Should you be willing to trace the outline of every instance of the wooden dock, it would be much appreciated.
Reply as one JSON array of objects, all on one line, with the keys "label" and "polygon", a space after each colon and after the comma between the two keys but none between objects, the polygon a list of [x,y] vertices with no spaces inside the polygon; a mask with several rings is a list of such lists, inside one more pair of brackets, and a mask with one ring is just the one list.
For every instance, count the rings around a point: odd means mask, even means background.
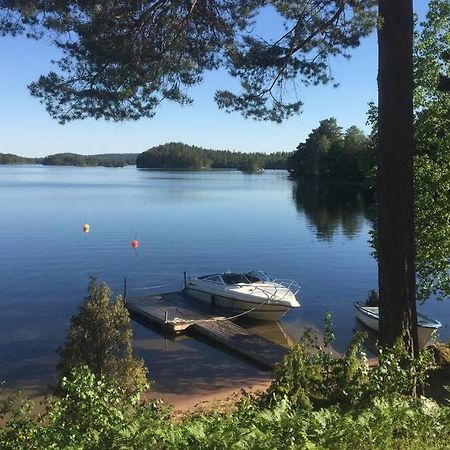
[{"label": "wooden dock", "polygon": [[126,304],[131,313],[135,314],[145,321],[158,326],[174,334],[184,333],[188,330],[212,340],[229,349],[267,368],[272,369],[278,363],[282,361],[288,350],[287,348],[251,333],[245,329],[219,315],[216,310],[196,300],[178,293],[168,293],[154,296],[130,297],[126,298]]}]

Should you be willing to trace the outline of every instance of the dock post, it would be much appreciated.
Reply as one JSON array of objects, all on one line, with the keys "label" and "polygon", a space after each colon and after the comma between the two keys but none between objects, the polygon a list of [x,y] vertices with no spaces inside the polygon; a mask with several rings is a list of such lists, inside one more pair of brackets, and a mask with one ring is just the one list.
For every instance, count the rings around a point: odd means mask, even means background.
[{"label": "dock post", "polygon": [[166,339],[168,328],[168,313],[167,309],[164,313],[164,336]]},{"label": "dock post", "polygon": [[184,292],[186,291],[187,283],[186,272],[184,272]]},{"label": "dock post", "polygon": [[125,302],[127,295],[127,277],[124,277],[124,283],[123,298]]}]

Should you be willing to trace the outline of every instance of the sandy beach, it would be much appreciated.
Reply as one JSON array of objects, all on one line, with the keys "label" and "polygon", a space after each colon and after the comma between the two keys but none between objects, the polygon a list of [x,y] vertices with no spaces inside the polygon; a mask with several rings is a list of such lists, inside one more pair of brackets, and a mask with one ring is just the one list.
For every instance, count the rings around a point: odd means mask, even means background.
[{"label": "sandy beach", "polygon": [[[272,379],[269,373],[266,379],[261,379],[253,383],[244,383],[240,386],[223,387],[215,390],[211,390],[192,392],[186,394],[161,392],[153,389],[143,394],[141,399],[147,402],[158,400],[162,400],[167,404],[171,406],[172,415],[175,419],[183,417],[186,414],[194,414],[213,409],[222,411],[232,409],[235,404],[239,401],[244,392],[254,394],[265,391],[270,385]],[[44,412],[44,403],[45,395],[40,391],[24,389],[22,398],[27,398],[35,403],[33,414],[39,414]],[[0,401],[6,398],[15,391],[0,391]],[[5,418],[0,418],[0,428],[5,422]]]},{"label": "sandy beach", "polygon": [[166,393],[162,394],[155,391],[150,391],[143,396],[145,400],[152,400],[161,399],[172,406],[174,413],[191,413],[212,408],[219,408],[231,406],[237,402],[244,392],[254,394],[266,390],[271,384],[272,379],[269,375],[266,380],[261,380],[253,384],[244,383],[239,387],[234,386],[227,388],[222,388],[215,391],[199,392],[194,394]]}]

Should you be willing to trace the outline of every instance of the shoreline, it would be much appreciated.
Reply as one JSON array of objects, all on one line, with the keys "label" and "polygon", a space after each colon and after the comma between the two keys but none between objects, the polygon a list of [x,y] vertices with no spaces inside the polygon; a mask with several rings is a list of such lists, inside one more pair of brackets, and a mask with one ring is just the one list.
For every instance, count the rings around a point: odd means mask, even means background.
[{"label": "shoreline", "polygon": [[238,387],[221,388],[214,391],[193,394],[165,393],[161,393],[156,390],[151,390],[143,394],[142,398],[146,401],[153,401],[161,399],[166,403],[171,406],[172,411],[175,415],[193,413],[199,412],[213,408],[225,408],[234,406],[241,397],[244,392],[254,394],[265,391],[270,385],[273,379],[271,375],[265,380],[250,384],[246,383]]},{"label": "shoreline", "polygon": [[[197,392],[188,394],[176,393],[169,393],[151,389],[141,394],[141,401],[148,402],[160,400],[171,407],[171,415],[175,418],[181,417],[188,414],[196,414],[205,411],[209,411],[213,409],[223,411],[232,409],[240,399],[244,393],[255,394],[265,391],[270,385],[273,379],[272,375],[269,373],[267,378],[251,383],[243,383],[239,386],[225,387],[210,391]],[[32,414],[40,414],[44,412],[45,408],[44,401],[46,397],[50,395],[50,392],[44,393],[31,389],[24,388],[15,390],[2,390],[0,393],[0,402],[5,399],[14,394],[20,392],[19,399],[27,399],[34,403]],[[0,426],[4,425],[5,417],[0,420]]]}]

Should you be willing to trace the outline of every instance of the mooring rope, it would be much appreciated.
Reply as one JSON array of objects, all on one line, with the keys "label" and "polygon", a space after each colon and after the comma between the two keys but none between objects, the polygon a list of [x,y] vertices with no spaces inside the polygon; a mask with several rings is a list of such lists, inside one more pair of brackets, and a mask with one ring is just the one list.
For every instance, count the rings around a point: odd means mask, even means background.
[{"label": "mooring rope", "polygon": [[146,287],[135,288],[131,288],[128,290],[147,290],[160,288],[165,287],[170,285],[168,284],[163,284],[165,285],[150,286]]},{"label": "mooring rope", "polygon": [[196,323],[215,322],[232,320],[254,311],[257,307],[269,304],[271,300],[271,298],[269,298],[266,302],[262,303],[258,303],[256,306],[248,310],[238,314],[231,316],[227,317],[221,316],[208,319],[189,320],[176,317],[172,318],[170,322],[179,323],[191,323],[195,324]]},{"label": "mooring rope", "polygon": [[[278,290],[276,287],[275,291],[270,296],[265,290],[259,287],[253,288],[260,290],[269,298],[263,303],[257,303],[254,307],[250,309],[234,315],[226,317],[222,316],[214,317],[206,319],[200,319],[194,320],[186,319],[175,317],[168,322],[180,324],[183,323],[193,323],[191,324],[200,323],[215,322],[226,321],[230,321],[238,318],[248,314],[254,311],[259,307],[270,304],[274,297],[275,297]],[[128,289],[134,291],[155,289],[165,287],[171,284],[164,284],[162,285],[134,288]],[[289,292],[289,289],[293,283],[291,283],[288,287],[284,286],[283,287],[288,290],[286,291],[283,297]]]}]

